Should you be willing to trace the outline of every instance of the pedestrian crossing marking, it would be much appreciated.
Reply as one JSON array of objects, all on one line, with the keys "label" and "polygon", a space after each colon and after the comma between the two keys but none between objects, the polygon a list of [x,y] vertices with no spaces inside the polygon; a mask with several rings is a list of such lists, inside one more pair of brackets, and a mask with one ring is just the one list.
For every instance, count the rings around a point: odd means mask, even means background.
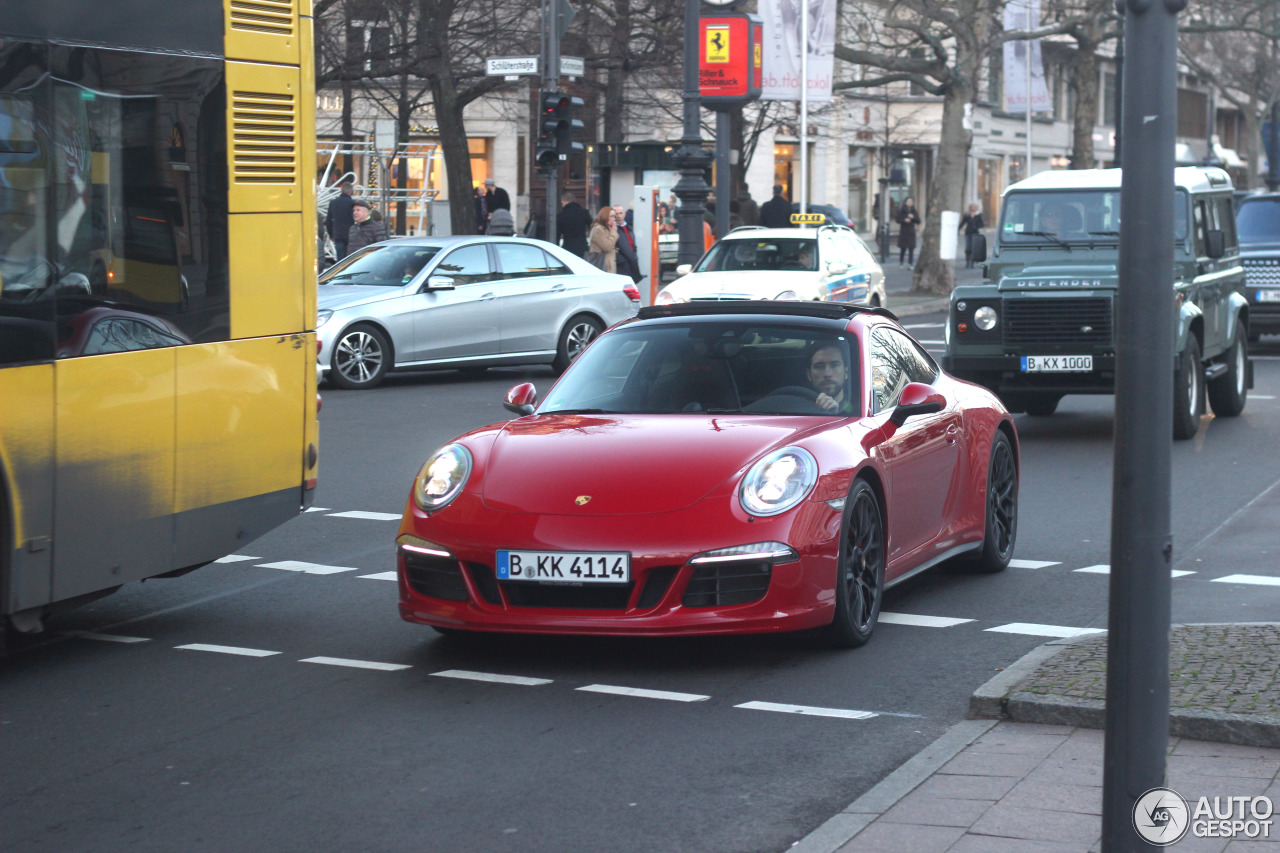
[{"label": "pedestrian crossing marking", "polygon": [[594,684],[576,688],[578,691],[671,701],[684,702],[699,702],[709,700],[710,696],[705,695],[605,685]]},{"label": "pedestrian crossing marking", "polygon": [[396,571],[388,571],[384,572],[358,576],[362,579],[370,579],[388,581],[396,581],[398,576]]},{"label": "pedestrian crossing marking", "polygon": [[[1110,566],[1107,564],[1100,564],[1073,570],[1074,572],[1082,573],[1110,575]],[[1177,578],[1195,574],[1198,572],[1186,570],[1171,570],[1171,578]]]},{"label": "pedestrian crossing marking", "polygon": [[1234,574],[1214,579],[1213,582],[1224,583],[1234,583],[1267,586],[1280,586],[1280,577],[1267,576],[1247,574]]},{"label": "pedestrian crossing marking", "polygon": [[215,563],[228,564],[239,562],[257,560],[262,559],[259,557],[233,554],[225,556],[214,561]]},{"label": "pedestrian crossing marking", "polygon": [[97,633],[88,631],[74,631],[69,635],[97,641],[127,644],[149,642],[149,638],[138,637]]},{"label": "pedestrian crossing marking", "polygon": [[320,656],[302,659],[298,662],[308,663],[383,671],[395,671],[412,668],[410,665],[396,664],[331,657]]},{"label": "pedestrian crossing marking", "polygon": [[366,520],[391,521],[398,521],[402,518],[401,514],[395,514],[379,512],[359,511],[345,511],[343,512],[329,513],[328,517],[339,518],[348,518]]},{"label": "pedestrian crossing marking", "polygon": [[1048,637],[1061,639],[1088,634],[1106,633],[1103,629],[1098,629],[1048,625],[1032,623],[1010,623],[1000,626],[984,629],[989,632]]},{"label": "pedestrian crossing marking", "polygon": [[277,562],[260,564],[259,567],[299,572],[309,574],[326,575],[346,572],[357,571],[357,567],[349,567],[329,566],[302,561],[285,560]]},{"label": "pedestrian crossing marking", "polygon": [[1041,561],[1018,559],[1011,559],[1008,565],[1013,568],[1030,569],[1037,569],[1060,565],[1060,561]]},{"label": "pedestrian crossing marking", "polygon": [[841,709],[752,701],[733,706],[740,709],[759,710],[813,716],[861,720],[877,717],[877,713],[866,711]]},{"label": "pedestrian crossing marking", "polygon": [[256,657],[266,657],[280,654],[281,652],[221,645],[196,643],[176,646],[175,649],[201,651],[241,656]]},{"label": "pedestrian crossing marking", "polygon": [[924,627],[944,628],[975,621],[974,619],[944,617],[899,613],[882,611],[879,615],[879,622],[887,624],[893,624]]},{"label": "pedestrian crossing marking", "polygon": [[448,670],[432,673],[432,676],[456,679],[477,681],[489,683],[501,683],[522,686],[537,686],[554,683],[550,679],[534,678],[519,676],[504,675],[462,670]]}]

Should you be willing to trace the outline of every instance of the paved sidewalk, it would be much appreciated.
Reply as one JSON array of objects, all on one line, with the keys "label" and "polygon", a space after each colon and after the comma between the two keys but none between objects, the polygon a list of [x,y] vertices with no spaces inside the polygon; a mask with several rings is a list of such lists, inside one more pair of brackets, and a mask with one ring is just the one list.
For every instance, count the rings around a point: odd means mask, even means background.
[{"label": "paved sidewalk", "polygon": [[[949,297],[911,294],[913,283],[913,270],[909,268],[899,267],[895,257],[891,257],[883,266],[885,274],[886,307],[900,317],[946,310],[949,303]],[[962,258],[955,266],[955,284],[975,284],[982,282],[983,274],[982,267],[966,268]]]},{"label": "paved sidewalk", "polygon": [[[1042,645],[981,687],[971,698],[970,717],[996,717],[963,721],[791,849],[797,853],[1004,853],[1089,853],[1100,850],[1106,650],[1105,633]],[[1170,745],[1167,783],[1194,810],[1199,797],[1280,797],[1280,624],[1174,625],[1170,643]],[[1239,853],[1280,849],[1280,814],[1269,838],[1201,838],[1189,833],[1170,849],[1188,853]]]}]

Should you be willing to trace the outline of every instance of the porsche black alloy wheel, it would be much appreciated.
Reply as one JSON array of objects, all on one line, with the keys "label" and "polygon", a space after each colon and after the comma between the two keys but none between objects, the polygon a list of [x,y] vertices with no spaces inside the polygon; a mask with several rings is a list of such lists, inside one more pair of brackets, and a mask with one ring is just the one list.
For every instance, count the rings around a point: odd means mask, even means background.
[{"label": "porsche black alloy wheel", "polygon": [[985,501],[985,534],[983,546],[972,566],[977,572],[991,573],[1003,571],[1009,564],[1016,541],[1018,514],[1018,471],[1011,443],[1003,431],[997,430],[993,436]]},{"label": "porsche black alloy wheel", "polygon": [[846,502],[841,548],[837,570],[836,611],[832,624],[826,628],[825,637],[832,645],[842,648],[853,648],[865,644],[870,638],[877,622],[883,596],[886,553],[883,520],[878,498],[869,484],[861,478],[854,483]]}]

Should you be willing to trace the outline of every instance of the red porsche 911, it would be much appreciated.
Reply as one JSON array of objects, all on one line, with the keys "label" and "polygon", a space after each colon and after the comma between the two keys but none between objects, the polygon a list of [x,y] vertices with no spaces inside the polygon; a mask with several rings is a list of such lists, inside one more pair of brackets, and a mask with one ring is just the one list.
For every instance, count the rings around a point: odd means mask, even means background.
[{"label": "red porsche 911", "polygon": [[471,431],[432,454],[417,475],[396,540],[401,616],[448,633],[465,631],[660,636],[819,629],[830,643],[848,648],[865,644],[876,626],[885,587],[947,560],[965,561],[979,572],[1005,569],[1015,546],[1019,468],[1016,432],[1011,417],[992,392],[947,376],[887,310],[835,303],[718,302],[649,307],[598,337],[539,404],[532,384],[513,387],[504,404],[517,418]]}]

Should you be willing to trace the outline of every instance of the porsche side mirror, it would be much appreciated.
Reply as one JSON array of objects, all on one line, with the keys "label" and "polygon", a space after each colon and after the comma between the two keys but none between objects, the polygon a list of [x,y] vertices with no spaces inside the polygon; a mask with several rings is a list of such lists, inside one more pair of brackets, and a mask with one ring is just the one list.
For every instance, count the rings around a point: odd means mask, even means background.
[{"label": "porsche side mirror", "polygon": [[503,404],[504,408],[518,416],[526,416],[532,414],[537,400],[537,394],[535,386],[531,383],[522,383],[511,388],[507,393]]},{"label": "porsche side mirror", "polygon": [[455,282],[453,278],[445,276],[430,276],[427,281],[427,290],[451,290],[455,289]]},{"label": "porsche side mirror", "polygon": [[987,257],[987,248],[985,235],[979,234],[973,234],[971,240],[972,258],[975,263],[981,263],[986,261]]},{"label": "porsche side mirror", "polygon": [[945,407],[946,401],[942,394],[931,386],[923,383],[914,382],[908,384],[903,390],[898,403],[888,421],[896,426],[900,426],[910,417],[939,412]]}]

